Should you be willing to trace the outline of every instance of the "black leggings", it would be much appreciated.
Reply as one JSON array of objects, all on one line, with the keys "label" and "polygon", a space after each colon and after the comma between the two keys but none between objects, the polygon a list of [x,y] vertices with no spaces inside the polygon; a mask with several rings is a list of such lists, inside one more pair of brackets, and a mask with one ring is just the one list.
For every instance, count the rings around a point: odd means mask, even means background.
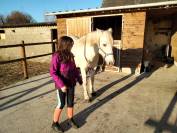
[{"label": "black leggings", "polygon": [[66,99],[67,99],[67,107],[73,107],[74,105],[74,89],[75,91],[74,87],[70,87],[72,88],[68,88],[66,93],[62,92],[61,89],[57,89],[57,93],[58,103],[57,108],[63,109],[64,108]]}]

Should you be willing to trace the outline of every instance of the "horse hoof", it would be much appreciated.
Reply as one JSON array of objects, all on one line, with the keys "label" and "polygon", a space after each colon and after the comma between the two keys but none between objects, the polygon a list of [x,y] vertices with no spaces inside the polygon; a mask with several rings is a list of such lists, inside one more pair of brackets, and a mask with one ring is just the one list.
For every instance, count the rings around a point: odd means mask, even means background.
[{"label": "horse hoof", "polygon": [[91,101],[91,99],[85,99],[86,104],[87,103],[90,103]]},{"label": "horse hoof", "polygon": [[96,92],[94,92],[92,93],[91,94],[92,97],[96,96]]}]

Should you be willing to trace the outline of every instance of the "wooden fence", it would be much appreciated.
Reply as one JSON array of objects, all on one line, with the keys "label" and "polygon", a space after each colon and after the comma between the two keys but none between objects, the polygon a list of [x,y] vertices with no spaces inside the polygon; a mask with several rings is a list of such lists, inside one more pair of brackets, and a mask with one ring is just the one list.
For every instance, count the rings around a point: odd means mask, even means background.
[{"label": "wooden fence", "polygon": [[[6,48],[21,47],[21,58],[16,59],[12,60],[4,61],[0,61],[0,64],[4,64],[11,63],[15,62],[22,61],[23,67],[24,78],[28,79],[26,78],[28,78],[27,63],[27,59],[30,59],[40,57],[46,56],[50,55],[55,52],[55,47],[56,41],[49,42],[45,42],[31,43],[25,43],[23,40],[21,44],[9,45],[0,46],[0,49]],[[26,57],[26,53],[25,46],[29,46],[40,45],[45,45],[47,44],[51,44],[52,52],[53,53],[48,53],[39,55]]]}]

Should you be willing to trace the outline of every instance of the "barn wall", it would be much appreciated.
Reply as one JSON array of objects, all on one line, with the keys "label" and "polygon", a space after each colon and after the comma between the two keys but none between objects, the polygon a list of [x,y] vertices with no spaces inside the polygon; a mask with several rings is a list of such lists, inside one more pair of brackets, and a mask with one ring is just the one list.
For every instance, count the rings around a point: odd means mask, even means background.
[{"label": "barn wall", "polygon": [[73,18],[58,18],[57,21],[58,33],[58,37],[60,37],[64,35],[72,35],[80,37],[90,32],[91,30],[91,17],[77,17]]},{"label": "barn wall", "polygon": [[127,13],[123,14],[123,18],[122,41],[123,46],[122,44],[121,61],[121,66],[124,67],[134,68],[138,66],[141,63],[142,59],[143,52],[144,36],[145,25],[146,17],[146,13],[144,12],[137,12],[133,13]]},{"label": "barn wall", "polygon": [[[58,27],[54,26],[38,26],[36,27],[26,27],[8,28],[4,28],[0,30],[5,30],[5,39],[1,40],[0,41],[0,46],[7,45],[21,44],[23,39],[25,43],[29,43],[46,42],[50,42],[51,40],[51,29],[55,29]],[[52,51],[51,45],[50,44],[46,44],[46,45],[33,46],[29,46],[25,47],[26,49],[26,55],[29,56],[41,55],[42,54],[51,53]],[[19,47],[15,47],[17,48],[12,48],[0,49],[0,60],[14,59],[21,58],[21,48]],[[40,58],[30,59],[30,60],[38,62],[46,62],[50,61],[51,56],[45,56]]]},{"label": "barn wall", "polygon": [[177,14],[173,17],[173,21],[172,34],[171,40],[172,52],[172,57],[174,57],[175,63],[177,67]]},{"label": "barn wall", "polygon": [[64,18],[60,19],[62,18],[58,18],[57,21],[57,28],[58,34],[58,38],[64,35],[67,35],[67,28],[66,23],[66,19]]}]

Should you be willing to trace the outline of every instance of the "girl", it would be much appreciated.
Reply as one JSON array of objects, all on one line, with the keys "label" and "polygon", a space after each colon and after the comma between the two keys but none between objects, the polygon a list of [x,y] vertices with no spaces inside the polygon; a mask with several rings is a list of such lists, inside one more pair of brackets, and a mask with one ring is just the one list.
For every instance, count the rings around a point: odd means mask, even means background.
[{"label": "girl", "polygon": [[76,67],[73,54],[71,53],[71,49],[73,45],[73,39],[67,36],[64,36],[59,39],[59,43],[57,45],[57,52],[55,52],[52,56],[52,58],[50,70],[50,74],[53,79],[55,83],[55,88],[56,86],[57,92],[58,104],[54,112],[53,122],[52,127],[55,131],[62,132],[64,132],[58,122],[63,108],[65,105],[65,99],[67,99],[67,113],[69,120],[70,124],[75,128],[78,128],[78,126],[74,120],[73,118],[73,114],[74,96],[74,90],[77,80],[81,86],[82,82],[82,80],[79,72]]}]

